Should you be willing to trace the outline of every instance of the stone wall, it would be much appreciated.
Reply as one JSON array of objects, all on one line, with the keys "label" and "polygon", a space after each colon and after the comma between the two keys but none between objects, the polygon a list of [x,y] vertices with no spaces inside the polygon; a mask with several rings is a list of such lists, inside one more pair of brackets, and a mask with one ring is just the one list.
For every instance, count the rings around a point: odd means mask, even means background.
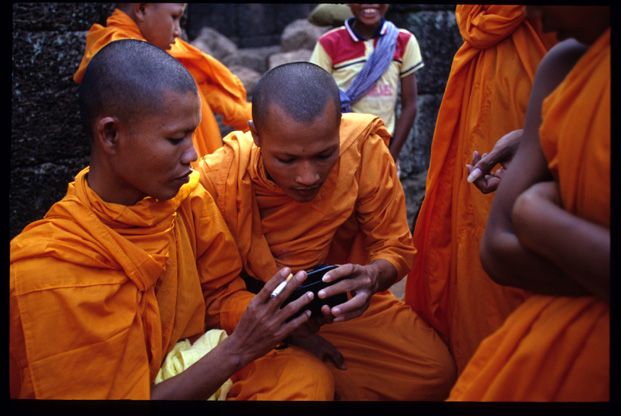
[{"label": "stone wall", "polygon": [[[88,161],[88,147],[79,120],[77,104],[77,89],[71,78],[83,54],[86,32],[93,22],[103,23],[113,8],[113,3],[12,3],[13,31],[12,102],[10,157],[10,237],[15,236],[28,223],[42,217],[52,204],[64,195],[67,184]],[[388,17],[399,26],[412,31],[419,41],[426,66],[416,73],[419,90],[418,113],[414,127],[401,155],[402,180],[408,201],[408,216],[412,221],[422,198],[431,142],[435,120],[453,55],[461,42],[455,23],[453,5],[414,5],[398,4],[391,7]],[[315,4],[205,4],[191,3],[187,10],[186,29],[189,39],[197,35],[203,25],[207,24],[234,40],[239,48],[270,47],[280,44],[280,33],[292,21],[305,17]]]},{"label": "stone wall", "polygon": [[64,195],[67,185],[79,170],[87,164],[89,151],[80,122],[77,101],[77,88],[71,78],[82,57],[85,43],[85,33],[93,22],[104,22],[113,7],[112,3],[12,3],[13,28],[12,63],[12,104],[10,158],[11,169],[9,194],[10,214],[10,238],[14,236],[31,221],[41,218],[53,203]]},{"label": "stone wall", "polygon": [[240,48],[246,48],[268,46],[279,44],[281,34],[285,27],[295,19],[306,18],[315,5],[308,3],[281,3],[277,4],[257,3],[189,3],[187,10],[187,34],[190,39],[196,38],[204,26],[210,27],[232,40]]}]

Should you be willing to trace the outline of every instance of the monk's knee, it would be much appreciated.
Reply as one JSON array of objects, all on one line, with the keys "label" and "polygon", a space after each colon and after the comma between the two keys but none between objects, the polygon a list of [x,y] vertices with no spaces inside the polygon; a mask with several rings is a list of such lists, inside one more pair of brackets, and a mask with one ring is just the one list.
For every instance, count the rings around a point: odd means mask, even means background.
[{"label": "monk's knee", "polygon": [[448,348],[444,342],[439,341],[434,359],[430,362],[429,373],[429,381],[434,387],[435,396],[432,400],[444,400],[448,397],[457,377],[457,371],[455,362]]},{"label": "monk's knee", "polygon": [[281,375],[281,384],[288,385],[297,385],[298,389],[286,400],[310,400],[314,401],[333,400],[335,393],[335,379],[327,364],[323,362],[308,352],[296,347],[291,346],[286,349],[278,352],[281,357],[286,358],[286,364]]}]

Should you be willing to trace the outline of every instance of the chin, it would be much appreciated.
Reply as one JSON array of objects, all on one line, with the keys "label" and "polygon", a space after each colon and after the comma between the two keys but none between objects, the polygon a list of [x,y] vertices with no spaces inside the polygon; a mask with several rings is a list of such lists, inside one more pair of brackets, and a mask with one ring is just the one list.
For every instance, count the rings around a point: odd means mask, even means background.
[{"label": "chin", "polygon": [[297,193],[293,193],[289,194],[289,197],[297,202],[301,203],[305,203],[312,202],[317,196],[318,192],[315,193],[311,195],[301,195]]}]

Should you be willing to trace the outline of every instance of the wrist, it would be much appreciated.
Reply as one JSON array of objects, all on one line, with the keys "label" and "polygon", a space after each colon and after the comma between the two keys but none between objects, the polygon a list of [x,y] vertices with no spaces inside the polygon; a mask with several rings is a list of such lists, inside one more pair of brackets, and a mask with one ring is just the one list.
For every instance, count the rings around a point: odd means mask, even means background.
[{"label": "wrist", "polygon": [[246,364],[252,360],[243,351],[242,346],[239,341],[237,336],[233,333],[222,341],[220,345],[224,352],[224,360],[227,366],[232,370],[231,374],[243,368]]},{"label": "wrist", "polygon": [[398,271],[395,265],[393,265],[390,261],[383,259],[378,259],[372,263],[377,267],[378,271],[378,277],[376,285],[376,291],[382,291],[387,290],[395,283],[399,280]]}]

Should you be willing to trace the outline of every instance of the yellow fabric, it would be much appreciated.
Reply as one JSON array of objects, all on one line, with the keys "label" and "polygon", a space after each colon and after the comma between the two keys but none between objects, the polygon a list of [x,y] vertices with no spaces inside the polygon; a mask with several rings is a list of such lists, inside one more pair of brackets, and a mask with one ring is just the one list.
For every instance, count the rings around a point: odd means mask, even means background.
[{"label": "yellow fabric", "polygon": [[[316,198],[311,202],[299,203],[287,197],[277,185],[267,178],[259,150],[248,133],[234,132],[224,138],[224,147],[200,161],[201,184],[213,195],[237,242],[245,270],[251,275],[266,282],[280,266],[289,266],[295,271],[308,268],[327,260],[345,263],[350,252],[341,248],[342,257],[335,256],[334,243],[341,227],[353,223],[364,236],[361,240],[362,264],[378,259],[385,259],[395,266],[400,276],[406,274],[415,254],[406,220],[404,195],[386,144],[389,136],[380,119],[371,115],[350,113],[343,115],[340,133],[341,142],[340,157]],[[319,332],[343,353],[348,369],[344,371],[326,364],[336,381],[337,398],[348,400],[439,400],[447,397],[453,378],[453,363],[446,347],[437,334],[407,307],[388,292],[374,294],[369,307],[362,316],[351,321],[323,326]]]},{"label": "yellow fabric", "polygon": [[[531,297],[511,314],[503,326],[483,342],[451,392],[450,400],[531,401],[610,401],[610,318],[608,305],[592,297],[558,297],[537,295]],[[575,215],[606,227],[610,225],[610,28],[584,54],[564,80],[543,102],[540,142],[551,171],[558,180],[563,207]]]},{"label": "yellow fabric", "polygon": [[[199,360],[226,338],[227,334],[222,330],[209,330],[192,344],[186,339],[179,341],[167,355],[166,358],[155,379],[155,385],[159,383],[181,373]],[[231,379],[227,379],[218,390],[211,395],[207,400],[225,400],[228,392],[233,384]]]},{"label": "yellow fabric", "polygon": [[[251,119],[251,104],[247,102],[246,91],[241,81],[222,64],[217,60],[182,40],[177,38],[168,52],[182,63],[190,73],[198,86],[201,105],[201,122],[193,137],[195,148],[199,156],[212,152],[222,145],[220,131],[215,117],[214,112],[222,115],[224,123],[232,126],[237,129],[244,130],[248,129],[247,121]],[[146,40],[135,23],[127,14],[116,8],[106,22],[106,26],[95,24],[87,31],[85,52],[78,69],[73,77],[75,83],[80,83],[90,61],[97,52],[112,41],[123,39]]]},{"label": "yellow fabric", "polygon": [[444,336],[448,342],[460,373],[481,341],[499,327],[505,319],[527,296],[523,291],[498,285],[491,280],[480,264],[479,247],[494,194],[485,195],[466,181],[465,163],[470,163],[474,149],[483,152],[491,150],[497,140],[508,132],[522,127],[536,68],[552,41],[539,30],[540,24],[525,19],[524,6],[496,5],[459,5],[456,9],[457,23],[464,42],[455,55],[436,123],[426,184],[426,192],[414,230],[414,243],[419,252],[407,280],[405,300],[414,310]]}]

